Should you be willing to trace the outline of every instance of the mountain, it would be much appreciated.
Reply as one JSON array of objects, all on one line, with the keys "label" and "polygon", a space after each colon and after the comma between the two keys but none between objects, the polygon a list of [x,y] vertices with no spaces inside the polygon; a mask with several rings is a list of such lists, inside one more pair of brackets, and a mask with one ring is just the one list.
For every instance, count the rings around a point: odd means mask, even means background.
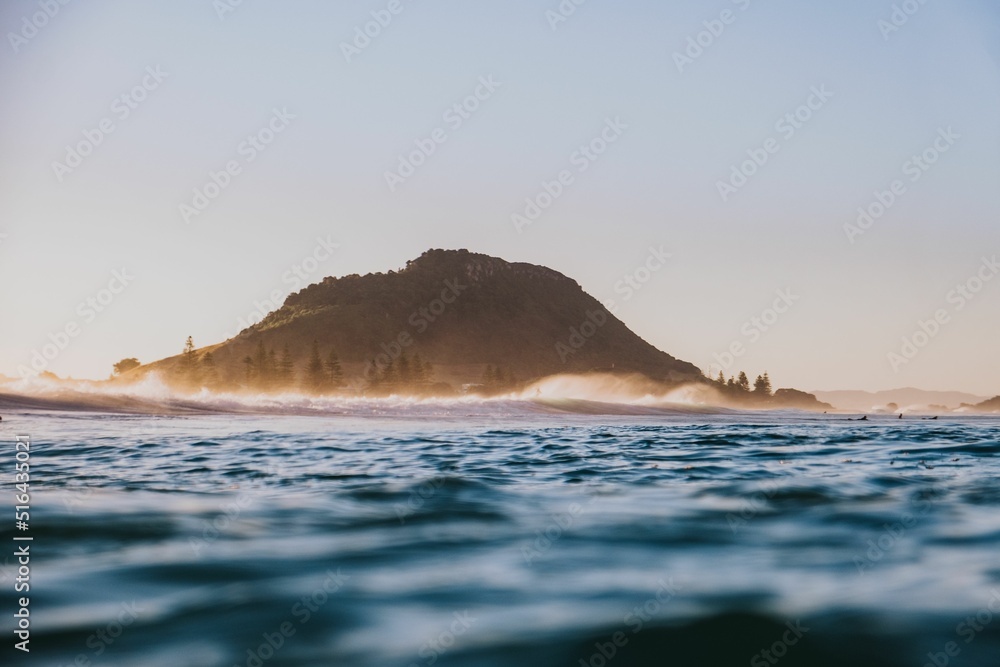
[{"label": "mountain", "polygon": [[985,398],[962,392],[927,391],[913,388],[898,389],[876,392],[844,390],[840,391],[813,391],[820,401],[831,403],[842,410],[865,412],[880,408],[885,409],[891,402],[897,405],[898,409],[915,408],[929,408],[933,406],[949,408],[957,408],[964,403],[979,403]]},{"label": "mountain", "polygon": [[1000,412],[1000,396],[998,396],[974,406],[974,410],[982,412]]},{"label": "mountain", "polygon": [[[132,370],[126,377],[157,370],[174,379],[194,372],[202,383],[208,373],[219,386],[245,383],[265,371],[289,386],[302,383],[308,373],[315,340],[320,359],[327,360],[331,350],[338,356],[345,382],[359,385],[377,373],[399,381],[402,374],[457,386],[495,379],[497,386],[558,373],[595,371],[638,372],[656,380],[674,383],[702,379],[700,369],[660,351],[634,333],[573,280],[547,267],[512,262],[464,250],[429,250],[399,271],[325,279],[288,297],[282,307],[228,341]],[[203,363],[210,352],[211,369]],[[421,366],[431,364],[431,376]]]}]

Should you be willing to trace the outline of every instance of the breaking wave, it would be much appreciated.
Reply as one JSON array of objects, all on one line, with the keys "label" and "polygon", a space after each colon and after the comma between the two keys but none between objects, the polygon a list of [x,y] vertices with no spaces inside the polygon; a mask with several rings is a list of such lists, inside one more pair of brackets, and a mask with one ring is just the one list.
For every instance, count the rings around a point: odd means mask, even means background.
[{"label": "breaking wave", "polygon": [[697,384],[669,387],[639,375],[592,374],[588,375],[563,374],[544,378],[530,384],[520,391],[491,397],[464,395],[449,397],[424,397],[397,395],[383,397],[314,395],[298,392],[261,393],[200,391],[185,393],[174,390],[153,373],[138,382],[127,384],[122,383],[31,378],[0,383],[0,410],[101,411],[140,414],[248,413],[308,415],[438,416],[457,413],[474,415],[575,413],[584,414],[679,414],[732,412],[719,404],[717,395],[709,388]]}]

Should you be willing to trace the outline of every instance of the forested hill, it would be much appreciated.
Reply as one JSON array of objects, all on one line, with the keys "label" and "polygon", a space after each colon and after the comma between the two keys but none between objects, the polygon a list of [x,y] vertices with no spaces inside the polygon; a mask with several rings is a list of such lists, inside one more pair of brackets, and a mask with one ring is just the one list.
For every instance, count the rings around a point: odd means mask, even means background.
[{"label": "forested hill", "polygon": [[454,386],[493,379],[497,382],[525,381],[560,372],[612,371],[641,373],[657,380],[676,382],[702,377],[699,369],[651,346],[610,313],[573,280],[553,270],[460,250],[429,250],[399,271],[325,279],[288,297],[282,307],[228,341],[142,367],[140,373],[155,368],[173,376],[191,376],[203,384],[322,385],[322,370],[333,380],[339,368],[342,384],[370,383],[387,373],[389,382],[404,381],[448,383]]}]

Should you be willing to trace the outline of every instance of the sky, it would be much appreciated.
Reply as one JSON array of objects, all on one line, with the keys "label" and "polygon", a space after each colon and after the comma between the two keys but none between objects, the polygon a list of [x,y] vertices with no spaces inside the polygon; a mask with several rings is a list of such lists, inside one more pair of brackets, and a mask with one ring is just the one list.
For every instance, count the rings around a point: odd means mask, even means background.
[{"label": "sky", "polygon": [[1000,277],[994,260],[1000,253],[1000,9],[992,0],[890,1],[628,0],[470,2],[466,0],[97,2],[4,0],[0,8],[0,313],[0,373],[12,376],[32,364],[63,376],[103,379],[124,356],[148,362],[180,352],[188,335],[200,346],[220,342],[293,291],[325,277],[398,269],[429,248],[461,248],[553,268],[576,280],[648,342],[711,373],[769,372],[776,387],[882,390],[904,386],[1000,394]]}]

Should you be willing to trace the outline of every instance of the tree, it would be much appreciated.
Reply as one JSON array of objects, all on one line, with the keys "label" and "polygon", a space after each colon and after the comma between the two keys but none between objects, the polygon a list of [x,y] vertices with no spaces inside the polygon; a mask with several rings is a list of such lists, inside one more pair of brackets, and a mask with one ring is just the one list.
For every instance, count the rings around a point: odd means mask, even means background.
[{"label": "tree", "polygon": [[266,385],[268,381],[268,357],[266,349],[262,338],[258,341],[253,360],[254,376],[257,385],[262,387]]},{"label": "tree", "polygon": [[243,359],[243,363],[245,366],[245,378],[248,385],[255,377],[255,363],[253,357],[248,355]]},{"label": "tree", "polygon": [[369,388],[374,388],[378,386],[380,382],[380,375],[378,365],[374,359],[367,364],[365,371],[365,378],[367,379]]},{"label": "tree", "polygon": [[737,384],[740,391],[745,392],[750,392],[750,385],[749,380],[745,372],[741,371],[738,377]]},{"label": "tree", "polygon": [[763,376],[758,376],[754,384],[754,395],[769,397],[773,394],[771,383],[766,371]]},{"label": "tree", "polygon": [[321,391],[327,383],[327,377],[324,371],[324,366],[320,356],[318,343],[315,339],[312,344],[310,357],[307,368],[307,373],[306,378],[308,387],[314,391]]},{"label": "tree", "polygon": [[410,363],[410,374],[413,378],[413,384],[427,384],[431,378],[431,365],[423,361],[420,357],[420,353],[413,354],[413,359]]},{"label": "tree", "polygon": [[291,355],[289,345],[286,343],[283,347],[281,359],[278,368],[279,384],[283,387],[287,387],[292,385],[294,381],[294,362]]},{"label": "tree", "polygon": [[382,383],[390,386],[390,389],[398,380],[398,375],[394,360],[390,358],[388,362],[382,370],[380,381]]},{"label": "tree", "polygon": [[324,364],[331,386],[338,389],[344,387],[343,373],[340,362],[335,350],[331,349]]},{"label": "tree", "polygon": [[484,370],[481,380],[484,389],[488,392],[496,393],[513,388],[516,383],[513,371],[504,368],[498,365],[496,366],[489,364]]},{"label": "tree", "polygon": [[721,387],[724,387],[726,384],[726,382],[723,371],[720,370],[716,383]]},{"label": "tree", "polygon": [[188,336],[185,343],[181,356],[179,367],[183,379],[192,383],[196,383],[199,378],[199,371],[197,361],[197,356],[192,336]]},{"label": "tree", "polygon": [[398,367],[398,371],[400,383],[407,386],[412,380],[412,367],[411,362],[404,351],[399,358]]},{"label": "tree", "polygon": [[266,383],[268,387],[272,387],[277,384],[278,376],[278,367],[277,358],[274,349],[270,348],[267,354],[265,367],[266,369]]},{"label": "tree", "polygon": [[140,366],[142,364],[135,358],[126,358],[113,365],[113,371],[115,376],[121,375],[131,370]]},{"label": "tree", "polygon": [[204,384],[208,387],[216,387],[219,383],[218,371],[215,363],[213,354],[208,352],[201,358],[202,373]]}]

